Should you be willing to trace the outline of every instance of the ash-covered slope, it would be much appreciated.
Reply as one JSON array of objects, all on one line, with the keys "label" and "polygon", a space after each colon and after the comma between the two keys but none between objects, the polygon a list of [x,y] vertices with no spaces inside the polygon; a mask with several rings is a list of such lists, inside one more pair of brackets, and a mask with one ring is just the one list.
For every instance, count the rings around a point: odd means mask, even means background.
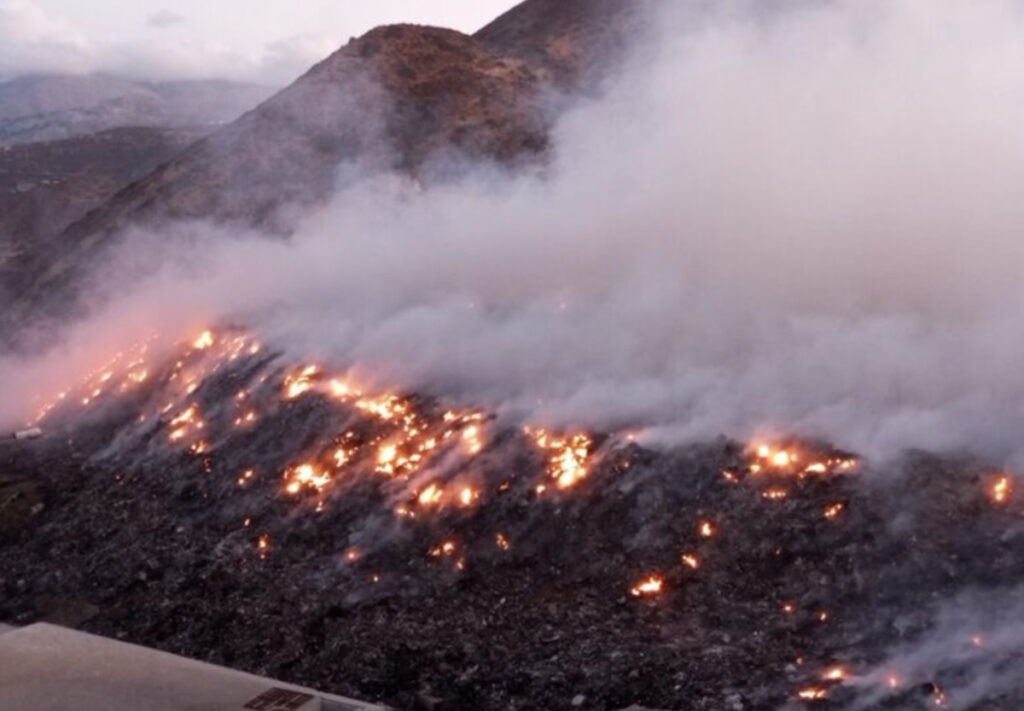
[{"label": "ash-covered slope", "polygon": [[970,463],[911,456],[901,467],[878,471],[821,444],[791,442],[748,446],[728,441],[661,453],[640,448],[624,437],[549,432],[497,422],[483,411],[447,407],[431,398],[367,392],[322,367],[291,363],[242,332],[206,333],[162,358],[147,346],[120,355],[39,413],[46,439],[0,446],[0,622],[49,620],[272,676],[407,708],[485,709],[646,708],[762,711],[866,708],[1016,711],[1024,701],[1019,631],[1006,623],[1021,612],[1020,581],[1024,571],[1024,515],[1010,476]]}]

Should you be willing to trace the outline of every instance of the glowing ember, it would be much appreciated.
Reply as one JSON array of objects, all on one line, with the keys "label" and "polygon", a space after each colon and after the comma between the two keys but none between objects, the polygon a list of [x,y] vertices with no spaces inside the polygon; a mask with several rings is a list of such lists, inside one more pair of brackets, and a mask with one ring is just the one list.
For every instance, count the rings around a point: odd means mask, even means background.
[{"label": "glowing ember", "polygon": [[708,538],[713,537],[716,532],[715,526],[709,521],[700,521],[698,525],[698,533],[701,537]]},{"label": "glowing ember", "polygon": [[290,494],[297,494],[304,489],[311,489],[321,493],[331,482],[331,477],[328,473],[318,470],[315,464],[305,463],[297,466],[286,473],[286,491]]},{"label": "glowing ember", "polygon": [[536,445],[548,454],[548,472],[550,477],[555,480],[560,489],[569,489],[586,477],[588,472],[587,465],[593,441],[585,434],[576,434],[563,438],[555,436],[543,429],[533,430],[527,428],[526,433],[532,436]]},{"label": "glowing ember", "polygon": [[826,669],[822,675],[823,680],[840,682],[846,680],[848,677],[848,673],[843,667],[837,666]]},{"label": "glowing ember", "polygon": [[480,438],[480,428],[475,425],[471,425],[464,430],[462,435],[468,446],[471,453],[476,454],[482,450],[483,444]]},{"label": "glowing ember", "polygon": [[837,518],[841,514],[845,507],[843,503],[835,503],[827,506],[824,510],[823,514],[826,519],[833,520]]},{"label": "glowing ember", "polygon": [[473,489],[469,487],[465,487],[460,491],[459,500],[462,505],[466,507],[473,505],[478,497],[478,493]]},{"label": "glowing ember", "polygon": [[456,551],[457,547],[455,542],[449,540],[434,548],[429,551],[429,555],[433,557],[444,557],[451,556]]},{"label": "glowing ember", "polygon": [[630,589],[630,593],[636,597],[646,597],[659,595],[662,591],[663,585],[663,579],[658,576],[652,576],[637,584]]},{"label": "glowing ember", "polygon": [[783,489],[770,489],[762,492],[762,498],[775,501],[786,499],[788,496],[788,492]]},{"label": "glowing ember", "polygon": [[1013,484],[1012,480],[1009,476],[1003,475],[995,479],[990,488],[990,497],[995,503],[1002,504],[1007,502],[1012,494],[1013,490]]},{"label": "glowing ember", "polygon": [[502,551],[507,551],[511,548],[510,543],[505,535],[499,532],[496,536],[496,544]]},{"label": "glowing ember", "polygon": [[209,330],[205,330],[195,339],[192,345],[196,350],[204,350],[213,346],[215,342],[213,333]]},{"label": "glowing ember", "polygon": [[796,448],[781,449],[765,444],[761,444],[750,447],[748,451],[753,452],[753,461],[749,466],[749,471],[754,474],[764,471],[768,471],[779,474],[806,476],[811,475],[824,475],[849,471],[855,468],[859,463],[857,459],[838,457],[813,458],[801,469],[798,465],[799,461],[813,456]]},{"label": "glowing ember", "polygon": [[314,386],[314,378],[317,374],[319,369],[316,365],[308,365],[297,373],[286,376],[284,381],[285,395],[286,399],[294,399],[310,391]]},{"label": "glowing ember", "polygon": [[430,484],[417,497],[420,504],[424,506],[436,505],[436,504],[440,503],[443,497],[443,490],[435,484]]},{"label": "glowing ember", "polygon": [[694,570],[698,569],[700,566],[700,560],[696,555],[692,554],[684,554],[681,559],[683,564],[689,567]]},{"label": "glowing ember", "polygon": [[810,701],[823,700],[828,698],[828,693],[827,689],[820,687],[805,687],[797,691],[797,697],[802,700]]},{"label": "glowing ember", "polygon": [[357,394],[347,383],[339,379],[332,379],[330,382],[331,394],[338,399],[346,399]]},{"label": "glowing ember", "polygon": [[377,460],[377,471],[386,474],[394,474],[394,463],[398,456],[398,451],[396,445],[390,444],[382,446],[378,451]]}]

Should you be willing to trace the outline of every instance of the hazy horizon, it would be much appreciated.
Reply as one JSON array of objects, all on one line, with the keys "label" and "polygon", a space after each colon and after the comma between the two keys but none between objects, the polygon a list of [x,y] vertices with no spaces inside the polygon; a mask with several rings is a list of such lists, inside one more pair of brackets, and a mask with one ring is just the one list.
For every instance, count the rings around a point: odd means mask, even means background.
[{"label": "hazy horizon", "polygon": [[110,74],[139,80],[224,79],[274,85],[285,85],[344,43],[378,25],[405,22],[443,26],[471,33],[516,4],[513,0],[448,0],[426,4],[407,0],[386,0],[371,5],[315,0],[298,5],[272,0],[244,4],[233,2],[205,3],[194,0],[110,0],[103,11],[71,0],[0,0],[0,82],[32,74]]}]

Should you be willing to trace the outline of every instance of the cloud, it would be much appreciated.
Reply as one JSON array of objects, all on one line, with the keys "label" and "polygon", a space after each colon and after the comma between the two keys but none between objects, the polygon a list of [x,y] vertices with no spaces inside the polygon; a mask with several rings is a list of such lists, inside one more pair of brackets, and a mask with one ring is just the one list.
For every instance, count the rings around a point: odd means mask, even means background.
[{"label": "cloud", "polygon": [[146,19],[147,26],[159,29],[163,29],[183,23],[186,19],[183,15],[168,9],[162,9],[149,15]]},{"label": "cloud", "polygon": [[0,0],[0,79],[13,77],[25,73],[74,71],[78,68],[91,62],[93,50],[85,35],[72,26],[50,15],[30,0]]},{"label": "cloud", "polygon": [[[885,457],[907,447],[968,450],[1024,466],[1019,434],[1024,425],[1024,328],[1021,324],[1024,207],[1015,188],[1024,182],[1024,90],[1024,18],[1010,0],[926,7],[915,0],[849,1],[754,16],[734,11],[662,22],[667,29],[652,60],[639,61],[598,100],[585,101],[563,118],[555,130],[553,162],[540,174],[499,176],[487,171],[421,192],[370,179],[340,193],[327,210],[308,216],[288,243],[276,243],[196,225],[186,227],[204,247],[193,252],[158,234],[167,262],[181,260],[71,337],[80,344],[158,322],[172,333],[211,320],[245,321],[299,357],[317,356],[393,385],[460,397],[517,418],[570,426],[645,428],[651,437],[673,442],[773,430],[822,436],[870,455]],[[123,259],[134,262],[149,243],[142,240]]]},{"label": "cloud", "polygon": [[[143,42],[127,41],[95,43],[80,29],[48,13],[33,0],[0,0],[0,81],[26,74],[39,73],[89,74],[99,72],[147,80],[225,78],[271,85],[282,85],[291,81],[339,46],[334,36],[308,34],[284,38],[253,49],[240,49],[219,43],[171,33],[162,33]],[[147,25],[165,30],[186,19],[165,9],[150,16]]]}]

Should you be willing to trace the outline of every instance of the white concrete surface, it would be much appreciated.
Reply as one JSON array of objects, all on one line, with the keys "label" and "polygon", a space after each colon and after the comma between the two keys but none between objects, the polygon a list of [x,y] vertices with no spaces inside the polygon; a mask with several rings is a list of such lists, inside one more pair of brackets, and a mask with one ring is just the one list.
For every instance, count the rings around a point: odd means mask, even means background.
[{"label": "white concrete surface", "polygon": [[[0,708],[5,711],[210,711],[257,709],[261,711],[380,711],[381,707],[333,696],[192,660],[47,624],[37,624],[0,634]],[[261,702],[255,699],[268,692],[273,692]]]}]

